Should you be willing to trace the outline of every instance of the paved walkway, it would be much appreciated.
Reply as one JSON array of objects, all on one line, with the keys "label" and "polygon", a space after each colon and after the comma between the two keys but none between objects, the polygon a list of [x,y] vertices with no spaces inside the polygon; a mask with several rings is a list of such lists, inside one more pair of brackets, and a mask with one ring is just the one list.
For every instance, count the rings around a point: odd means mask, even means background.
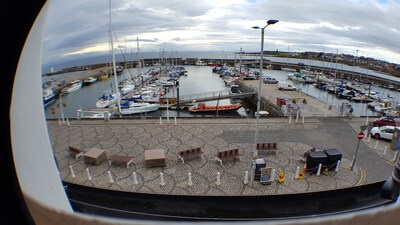
[{"label": "paved walkway", "polygon": [[[250,195],[283,194],[327,190],[348,187],[387,179],[393,169],[393,164],[389,164],[393,151],[388,149],[384,157],[365,140],[360,146],[360,151],[354,171],[348,169],[358,140],[354,136],[360,125],[365,123],[363,119],[323,118],[307,118],[304,124],[288,123],[288,119],[278,118],[260,119],[259,142],[278,142],[278,155],[260,155],[276,172],[276,178],[281,170],[285,173],[285,180],[282,185],[275,181],[270,185],[263,185],[256,181],[252,184],[244,184],[245,171],[250,171],[250,164],[254,147],[255,119],[178,119],[176,125],[173,123],[160,125],[157,119],[138,120],[116,119],[111,121],[95,120],[71,120],[68,125],[59,125],[58,121],[48,120],[48,127],[52,145],[58,164],[62,180],[85,185],[118,190],[149,193],[204,195]],[[338,174],[333,169],[326,175],[317,176],[306,173],[304,179],[294,179],[297,167],[304,168],[299,159],[302,154],[314,147],[318,149],[337,148],[344,154]],[[97,166],[86,164],[83,159],[76,160],[68,151],[68,145],[86,150],[93,147],[105,149],[108,156],[115,154],[134,156],[133,162],[129,168],[124,165],[113,164],[109,165],[106,160]],[[166,167],[145,168],[144,151],[150,149],[164,149],[166,153]],[[214,160],[217,152],[238,147],[243,155],[241,160],[227,160],[221,165]],[[195,157],[182,163],[175,154],[180,151],[197,147],[201,147],[204,153],[204,160]],[[187,186],[189,171],[192,175],[193,186]],[[166,185],[160,186],[160,175],[161,171]],[[217,172],[221,174],[221,184],[217,185]],[[134,183],[133,172],[136,173],[138,184]],[[91,172],[92,180],[88,180],[87,169]],[[113,181],[111,183],[108,170],[112,176]],[[74,179],[69,166],[75,174]]]}]

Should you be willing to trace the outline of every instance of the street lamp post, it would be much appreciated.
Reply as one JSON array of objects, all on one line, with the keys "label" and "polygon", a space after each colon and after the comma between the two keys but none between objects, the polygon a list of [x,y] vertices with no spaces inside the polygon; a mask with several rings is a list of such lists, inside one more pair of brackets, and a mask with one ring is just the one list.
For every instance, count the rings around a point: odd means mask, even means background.
[{"label": "street lamp post", "polygon": [[256,29],[261,29],[261,42],[260,61],[260,67],[259,82],[258,91],[257,108],[256,123],[255,140],[255,144],[253,154],[253,156],[257,156],[257,147],[259,132],[259,123],[260,109],[261,95],[261,91],[262,75],[263,65],[264,37],[264,31],[267,26],[277,23],[280,20],[270,19],[272,20],[268,20],[266,25],[263,27],[254,26],[251,28]]}]

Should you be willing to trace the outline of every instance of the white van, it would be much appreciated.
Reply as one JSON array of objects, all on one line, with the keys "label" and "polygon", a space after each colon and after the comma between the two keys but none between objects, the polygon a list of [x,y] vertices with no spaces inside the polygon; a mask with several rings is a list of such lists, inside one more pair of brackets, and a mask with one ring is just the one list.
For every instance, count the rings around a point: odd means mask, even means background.
[{"label": "white van", "polygon": [[279,90],[290,90],[294,91],[298,89],[297,88],[285,82],[279,82],[277,87],[278,87]]}]

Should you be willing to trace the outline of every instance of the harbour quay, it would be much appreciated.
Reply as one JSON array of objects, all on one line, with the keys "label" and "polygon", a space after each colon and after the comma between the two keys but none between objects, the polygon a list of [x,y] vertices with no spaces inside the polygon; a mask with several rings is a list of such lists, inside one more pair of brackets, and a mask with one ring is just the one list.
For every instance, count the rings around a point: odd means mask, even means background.
[{"label": "harbour quay", "polygon": [[[395,153],[388,148],[384,156],[363,138],[355,166],[352,171],[350,165],[356,149],[358,128],[366,122],[363,118],[314,117],[308,119],[303,123],[288,123],[287,118],[260,118],[259,143],[276,143],[276,152],[272,154],[259,151],[257,158],[265,161],[266,165],[274,170],[273,180],[267,185],[251,179],[252,163],[255,159],[254,152],[256,148],[254,143],[255,119],[246,118],[228,119],[219,118],[185,119],[180,118],[174,121],[160,123],[158,119],[128,119],[95,120],[93,119],[71,120],[65,125],[56,120],[47,120],[48,132],[62,181],[91,187],[130,192],[190,195],[267,195],[301,193],[330,190],[352,187],[386,180],[392,173],[394,165],[391,159]],[[304,154],[314,148],[318,150],[337,149],[342,155],[339,165],[326,170],[315,168],[310,172],[304,172]],[[162,150],[165,162],[152,167],[146,166],[145,152],[150,150]],[[84,156],[92,148],[102,150],[102,156],[107,156],[95,164],[87,163]],[[203,157],[193,157],[182,161],[179,156],[179,152],[200,147]],[[218,163],[218,153],[238,148],[241,158],[230,158]],[[129,166],[126,161],[110,161],[110,156],[127,156],[131,159]],[[69,151],[70,146],[83,152],[82,157],[77,157]],[[278,183],[278,179],[283,172],[283,181]]]}]

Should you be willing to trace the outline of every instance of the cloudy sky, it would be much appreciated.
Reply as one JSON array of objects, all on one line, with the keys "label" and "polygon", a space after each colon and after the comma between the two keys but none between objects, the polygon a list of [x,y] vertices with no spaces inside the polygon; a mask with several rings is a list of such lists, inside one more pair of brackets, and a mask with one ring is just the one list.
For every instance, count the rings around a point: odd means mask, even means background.
[{"label": "cloudy sky", "polygon": [[[274,0],[155,0],[112,0],[112,26],[115,32],[114,45],[136,52],[136,39],[139,38],[141,52],[157,52],[161,49],[177,51],[203,50],[212,51],[245,51],[260,51],[260,30],[252,30],[251,26],[265,26],[267,19],[278,19],[279,23],[266,27],[264,50],[294,51],[298,52],[311,51],[352,54],[362,56],[367,56],[400,64],[400,0]],[[84,57],[109,53],[109,0],[51,0],[44,29],[43,44],[43,64],[50,64],[77,59]]]}]

